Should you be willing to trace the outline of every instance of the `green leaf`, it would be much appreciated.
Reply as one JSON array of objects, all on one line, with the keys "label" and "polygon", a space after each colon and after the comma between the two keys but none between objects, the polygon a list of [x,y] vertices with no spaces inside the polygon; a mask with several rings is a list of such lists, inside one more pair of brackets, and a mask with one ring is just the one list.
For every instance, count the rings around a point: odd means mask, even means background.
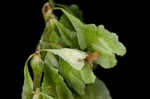
[{"label": "green leaf", "polygon": [[32,98],[33,86],[33,82],[28,69],[28,62],[32,57],[34,55],[31,55],[27,60],[25,63],[24,72],[24,82],[22,94],[22,99],[31,99]]},{"label": "green leaf", "polygon": [[81,26],[83,27],[82,30],[83,31],[82,34],[83,35],[88,48],[90,48],[92,43],[98,42],[97,41],[97,37],[98,39],[97,35],[98,29],[97,31],[97,26],[93,24],[90,24],[86,25]]},{"label": "green leaf", "polygon": [[[58,43],[60,42],[60,38],[56,31],[56,20],[55,19],[51,19],[51,21],[46,23],[46,26],[43,34],[40,41],[38,46],[38,50],[45,49],[50,49],[48,48],[54,49],[52,48],[58,49],[63,47]],[[45,58],[46,52],[42,52],[41,55],[43,61]]]},{"label": "green leaf", "polygon": [[50,43],[50,48],[53,49],[60,49],[64,47],[64,46],[58,43]]},{"label": "green leaf", "polygon": [[58,68],[59,64],[57,59],[51,52],[47,52],[47,53],[44,60],[45,63],[56,68]]},{"label": "green leaf", "polygon": [[79,50],[66,48],[62,48],[64,49],[48,49],[44,51],[49,51],[55,54],[56,55],[57,55],[62,58],[67,62],[74,68],[78,70],[81,70],[83,68],[84,64],[84,59],[86,58],[87,54],[86,53]]},{"label": "green leaf", "polygon": [[72,32],[68,29],[63,26],[62,24],[57,21],[56,24],[57,27],[60,35],[61,35],[61,37],[64,41],[67,46],[72,47],[73,45],[72,39],[73,33],[74,32]]},{"label": "green leaf", "polygon": [[43,49],[59,49],[64,47],[61,45],[61,44],[49,42],[42,41],[41,43],[40,41],[40,50]]},{"label": "green leaf", "polygon": [[49,41],[52,43],[59,43],[60,42],[60,38],[56,31],[52,31],[52,33],[50,35]]},{"label": "green leaf", "polygon": [[117,63],[117,61],[115,57],[115,54],[122,56],[126,53],[126,49],[123,44],[118,41],[118,39],[117,35],[108,31],[102,26],[99,26],[97,29],[96,25],[92,24],[88,25],[83,24],[80,20],[73,16],[63,9],[61,9],[64,13],[68,19],[71,23],[77,33],[78,39],[79,44],[81,49],[83,50],[87,48],[92,51],[96,51],[99,52],[99,60],[98,58],[97,63],[101,65],[103,67],[108,69],[114,67]]},{"label": "green leaf", "polygon": [[103,67],[107,69],[114,67],[117,63],[117,61],[115,57],[115,54],[122,56],[126,53],[126,49],[123,44],[118,41],[118,36],[115,34],[110,32],[103,27],[105,26],[99,26],[98,29],[97,35],[98,39],[97,37],[97,42],[93,43],[92,46],[93,49],[99,52],[99,57],[97,61],[95,61]]},{"label": "green leaf", "polygon": [[71,23],[69,19],[64,15],[62,15],[59,21],[61,23],[67,28],[71,31],[75,31],[74,28]]},{"label": "green leaf", "polygon": [[[80,76],[80,72],[76,70],[73,69],[70,65],[71,64],[69,64],[62,59],[60,57],[60,66],[59,70],[60,72],[63,76],[66,81],[70,87],[74,89],[74,91],[76,91],[79,95],[83,95],[85,92],[85,86],[84,82],[79,78],[82,78],[78,76]],[[77,72],[76,73],[76,74],[73,73]]]},{"label": "green leaf", "polygon": [[[78,41],[78,39],[75,31],[73,26],[72,25],[72,24],[68,18],[63,14],[60,19],[59,21],[63,26],[63,28],[67,28],[68,30],[69,37],[70,36],[72,36],[71,42],[73,42],[73,47],[71,45],[71,48],[75,48],[79,48]],[[71,14],[80,19],[81,21],[83,19],[82,14],[82,13],[77,5],[74,4],[70,6],[70,7],[65,5],[61,5],[59,6],[63,8]],[[73,33],[73,37],[72,35]]]},{"label": "green leaf", "polygon": [[93,45],[93,49],[98,52],[99,52],[99,57],[96,61],[97,64],[100,64],[103,68],[108,69],[113,68],[117,63],[117,61],[114,54],[108,51],[103,47],[103,43],[99,42],[98,42],[94,44]]},{"label": "green leaf", "polygon": [[69,7],[73,15],[81,20],[83,20],[83,16],[82,12],[79,7],[75,4],[73,4]]},{"label": "green leaf", "polygon": [[80,70],[81,77],[85,84],[89,84],[94,83],[96,78],[93,72],[90,68],[90,67],[86,62],[85,65],[81,71]]},{"label": "green leaf", "polygon": [[100,80],[98,79],[97,78],[94,84],[91,84],[87,86],[85,95],[79,96],[80,95],[75,95],[75,99],[112,99],[108,90],[104,83]]},{"label": "green leaf", "polygon": [[68,89],[66,85],[63,81],[63,83],[58,83],[56,86],[56,90],[58,97],[58,99],[74,99],[74,98],[70,90],[69,91],[69,87]]},{"label": "green leaf", "polygon": [[[74,16],[80,19],[81,20],[83,20],[83,17],[82,12],[77,5],[73,4],[69,7],[70,6],[62,5],[59,4],[61,8],[65,9],[65,10]],[[73,29],[72,25],[68,19],[65,15],[62,15],[60,19],[60,22],[66,27],[72,30],[73,30]]]},{"label": "green leaf", "polygon": [[64,25],[57,21],[57,24],[56,25],[61,36],[63,40],[68,47],[74,48],[78,48],[78,43],[76,42],[78,42],[76,38],[76,33],[70,30],[64,26]]},{"label": "green leaf", "polygon": [[58,34],[56,28],[56,19],[55,18],[51,18],[46,24],[44,31],[39,42],[38,47],[37,45],[37,50],[49,48],[60,48],[60,46],[61,45],[57,44],[61,42],[61,39]]},{"label": "green leaf", "polygon": [[58,8],[59,9],[63,12],[70,22],[74,29],[74,30],[77,34],[78,42],[80,46],[81,49],[84,50],[87,48],[87,43],[86,45],[85,39],[82,32],[85,32],[83,31],[84,25],[78,18],[77,18],[66,11],[64,9]]},{"label": "green leaf", "polygon": [[74,91],[76,91],[79,95],[83,95],[85,92],[85,84],[90,84],[95,82],[95,78],[96,78],[93,72],[90,68],[88,64],[86,63],[82,70],[78,71],[80,70],[77,70],[70,66],[70,64],[69,64],[62,59],[60,57],[60,66],[59,70],[60,72],[63,76],[66,81],[70,87],[74,89]]},{"label": "green leaf", "polygon": [[42,96],[42,99],[54,99],[54,98],[48,95],[41,92],[40,91],[40,95]]},{"label": "green leaf", "polygon": [[56,92],[58,97],[58,99],[74,99],[72,95],[72,93],[69,89],[65,83],[63,79],[59,74],[57,69],[53,68],[53,67],[46,64],[45,65],[45,73],[44,71],[45,81],[48,83],[50,83],[50,85],[53,84],[53,86],[57,86],[54,88],[56,88]]},{"label": "green leaf", "polygon": [[31,65],[33,72],[34,76],[33,79],[34,77],[34,82],[33,87],[35,91],[36,88],[40,88],[40,84],[43,70],[43,63],[41,59],[39,54],[35,54],[37,55],[34,55],[31,61]]},{"label": "green leaf", "polygon": [[[54,19],[50,19],[52,20],[46,23],[46,28],[45,26],[44,32],[42,36],[41,41],[51,42],[51,35],[54,35],[54,37],[58,38],[57,39],[59,38],[55,35],[53,34],[51,33],[56,33],[54,31],[56,27],[55,22],[56,24],[56,20]],[[53,37],[53,39],[54,39],[54,38]]]},{"label": "green leaf", "polygon": [[101,26],[98,26],[98,32],[99,30],[98,34],[100,38],[100,41],[105,43],[104,44],[104,45],[107,49],[107,50],[111,51],[111,52],[116,54],[120,56],[122,56],[126,54],[126,49],[124,45],[118,41],[118,36],[114,33],[112,33],[105,29],[103,25],[99,25]]},{"label": "green leaf", "polygon": [[46,81],[47,78],[45,78],[45,75],[42,83],[42,92],[57,99],[56,87],[55,86],[57,85],[51,82]]}]

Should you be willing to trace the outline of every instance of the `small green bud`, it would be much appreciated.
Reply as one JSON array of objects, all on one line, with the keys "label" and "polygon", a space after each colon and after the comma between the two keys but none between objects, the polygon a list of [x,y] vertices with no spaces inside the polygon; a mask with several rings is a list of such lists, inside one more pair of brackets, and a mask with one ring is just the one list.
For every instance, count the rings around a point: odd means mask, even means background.
[{"label": "small green bud", "polygon": [[54,16],[52,13],[53,12],[52,8],[48,2],[44,4],[42,11],[44,18],[45,22],[47,22],[50,18]]},{"label": "small green bud", "polygon": [[33,76],[34,80],[33,85],[34,89],[35,91],[35,89],[40,87],[40,83],[43,70],[42,63],[42,61],[40,57],[39,53],[36,53],[33,57],[31,61],[31,66],[33,71],[34,77]]}]

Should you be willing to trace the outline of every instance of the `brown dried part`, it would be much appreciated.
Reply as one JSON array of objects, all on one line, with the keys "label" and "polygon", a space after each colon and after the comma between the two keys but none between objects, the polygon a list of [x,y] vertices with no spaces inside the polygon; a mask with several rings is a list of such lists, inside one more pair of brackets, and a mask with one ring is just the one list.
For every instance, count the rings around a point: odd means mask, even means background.
[{"label": "brown dried part", "polygon": [[47,11],[51,8],[48,6],[49,5],[45,6],[44,13],[49,12]]},{"label": "brown dried part", "polygon": [[47,5],[46,5],[44,9],[43,13],[44,17],[48,11],[50,7]]},{"label": "brown dried part", "polygon": [[40,60],[40,51],[36,51],[33,57],[33,61],[35,62],[39,62]]},{"label": "brown dried part", "polygon": [[89,63],[90,61],[90,63],[97,59],[99,56],[98,52],[94,51],[96,52],[90,53],[92,52],[89,52],[87,58],[86,56],[85,61]]},{"label": "brown dried part", "polygon": [[90,53],[92,52],[89,52],[87,58],[86,56],[85,60],[89,65],[92,70],[93,70],[93,63],[92,65],[93,61],[95,61],[99,56],[98,52],[94,51],[96,52]]},{"label": "brown dried part", "polygon": [[80,62],[83,60],[79,59],[76,61]]},{"label": "brown dried part", "polygon": [[49,4],[46,4],[44,8],[43,13],[44,17],[50,10],[51,13],[52,9]]}]

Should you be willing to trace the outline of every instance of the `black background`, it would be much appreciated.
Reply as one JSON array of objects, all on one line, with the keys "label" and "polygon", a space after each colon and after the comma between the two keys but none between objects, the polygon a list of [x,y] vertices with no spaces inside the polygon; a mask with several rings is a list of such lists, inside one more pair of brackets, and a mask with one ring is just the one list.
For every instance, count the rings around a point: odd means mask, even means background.
[{"label": "black background", "polygon": [[[95,72],[98,77],[105,82],[105,83],[110,91],[111,95],[114,99],[124,99],[122,98],[130,99],[133,94],[133,93],[136,89],[131,88],[133,87],[137,88],[136,87],[134,82],[137,76],[136,74],[134,73],[138,71],[134,69],[135,67],[136,66],[131,63],[135,60],[131,60],[131,54],[133,54],[131,51],[131,47],[135,46],[132,41],[133,41],[134,30],[139,27],[134,27],[137,21],[135,17],[137,13],[136,4],[134,5],[129,1],[122,2],[124,1],[109,2],[111,1],[109,0],[55,0],[55,2],[69,5],[72,4],[77,4],[83,12],[84,18],[84,22],[87,23],[94,23],[97,25],[103,24],[107,29],[118,34],[120,41],[124,43],[124,44],[127,48],[127,54],[123,57],[117,57],[118,61],[118,65],[114,68],[110,70],[104,70],[103,68],[99,67]],[[34,50],[43,31],[44,27],[44,21],[41,13],[41,9],[43,5],[47,0],[37,0],[33,1],[27,0],[28,1],[18,3],[17,6],[16,4],[17,8],[15,11],[15,18],[14,23],[15,23],[17,19],[17,25],[13,26],[15,27],[15,32],[12,34],[13,38],[9,37],[13,40],[13,45],[12,42],[8,43],[11,47],[14,52],[12,56],[11,57],[13,61],[15,69],[15,76],[16,88],[15,95],[18,96],[14,99],[21,99],[21,94],[23,82],[23,73],[24,65],[25,61],[30,54],[34,52]],[[40,14],[40,19],[39,17]]]}]

